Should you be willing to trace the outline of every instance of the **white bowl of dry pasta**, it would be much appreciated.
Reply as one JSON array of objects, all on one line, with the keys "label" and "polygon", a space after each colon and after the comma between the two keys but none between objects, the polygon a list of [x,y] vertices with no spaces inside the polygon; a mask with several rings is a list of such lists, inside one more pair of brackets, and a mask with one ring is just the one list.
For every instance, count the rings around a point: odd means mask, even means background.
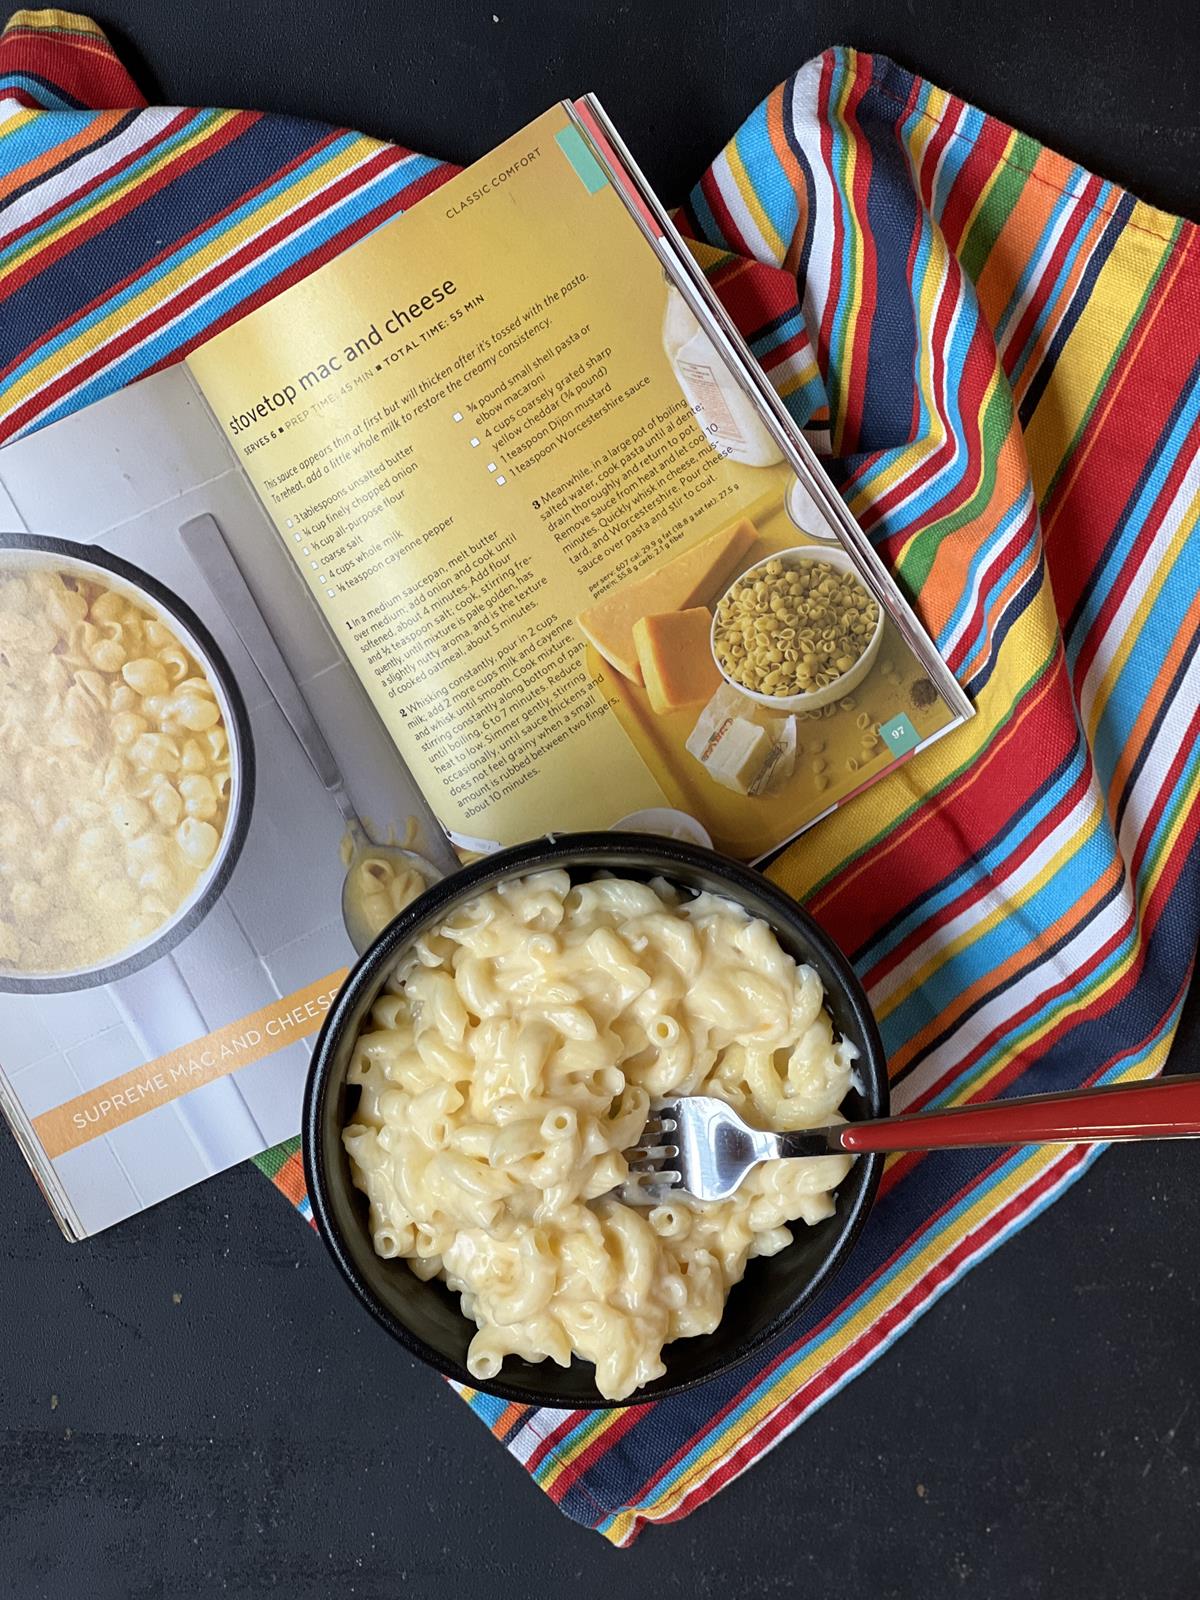
[{"label": "white bowl of dry pasta", "polygon": [[[636,1206],[621,1194],[624,1162],[657,1096],[717,1092],[762,1126],[797,1127],[887,1113],[885,1056],[865,995],[846,959],[796,903],[752,868],[668,837],[595,833],[546,837],[487,858],[435,885],[399,915],[354,968],[326,1019],[310,1069],[303,1120],[306,1173],[316,1223],[339,1268],[363,1304],[405,1347],[454,1381],[521,1403],[586,1409],[643,1402],[719,1377],[787,1328],[827,1288],[865,1223],[881,1171],[881,1158],[769,1162],[724,1202]],[[836,1302],[826,1295],[812,1313],[823,1316]]]},{"label": "white bowl of dry pasta", "polygon": [[222,891],[241,852],[254,799],[254,756],[246,707],[218,646],[195,614],[165,586],[102,548],[42,537],[5,535],[0,550],[0,992],[63,992],[113,982],[157,960],[199,924]]},{"label": "white bowl of dry pasta", "polygon": [[854,560],[840,548],[827,545],[791,547],[758,561],[732,582],[714,609],[710,639],[715,664],[727,684],[756,703],[779,712],[817,711],[852,693],[868,676],[880,651],[884,622],[883,608],[866,588]]}]

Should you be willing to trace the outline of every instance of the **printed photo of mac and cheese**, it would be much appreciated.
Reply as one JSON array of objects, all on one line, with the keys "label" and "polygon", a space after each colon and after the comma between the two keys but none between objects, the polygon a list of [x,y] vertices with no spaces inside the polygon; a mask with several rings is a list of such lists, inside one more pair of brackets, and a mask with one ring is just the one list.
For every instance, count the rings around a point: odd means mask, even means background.
[{"label": "printed photo of mac and cheese", "polygon": [[654,1098],[696,1093],[719,1096],[759,1127],[786,1130],[829,1124],[849,1090],[855,1048],[834,1034],[817,973],[788,956],[767,924],[710,893],[688,898],[666,883],[604,878],[576,885],[556,869],[503,883],[456,910],[404,956],[358,1040],[347,1082],[361,1086],[360,1103],[343,1136],[355,1184],[366,1196],[376,1253],[405,1259],[418,1278],[443,1278],[477,1327],[466,1362],[479,1379],[496,1378],[507,1355],[568,1365],[574,1354],[594,1363],[598,1392],[616,1401],[663,1374],[662,1348],[671,1340],[713,1331],[750,1258],[775,1254],[791,1242],[790,1222],[814,1223],[831,1215],[850,1156],[771,1160],[754,1169],[733,1197],[713,1203],[678,1199],[652,1208],[625,1203],[618,1192]]},{"label": "printed photo of mac and cheese", "polygon": [[155,934],[194,896],[219,851],[229,813],[232,780],[228,732],[216,696],[203,668],[167,624],[128,595],[70,570],[32,565],[17,551],[0,568],[0,969],[23,974],[75,972],[107,963]]}]

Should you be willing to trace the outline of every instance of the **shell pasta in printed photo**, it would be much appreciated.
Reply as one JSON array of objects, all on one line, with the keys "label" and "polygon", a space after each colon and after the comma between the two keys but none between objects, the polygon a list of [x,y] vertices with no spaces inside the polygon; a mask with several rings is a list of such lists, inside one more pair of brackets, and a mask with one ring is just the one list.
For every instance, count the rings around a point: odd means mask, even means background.
[{"label": "shell pasta in printed photo", "polygon": [[0,881],[0,969],[27,974],[67,973],[98,966],[150,938],[194,896],[218,855],[227,822],[234,779],[226,721],[210,675],[168,621],[102,571],[9,550],[0,554],[0,836],[7,870]]}]

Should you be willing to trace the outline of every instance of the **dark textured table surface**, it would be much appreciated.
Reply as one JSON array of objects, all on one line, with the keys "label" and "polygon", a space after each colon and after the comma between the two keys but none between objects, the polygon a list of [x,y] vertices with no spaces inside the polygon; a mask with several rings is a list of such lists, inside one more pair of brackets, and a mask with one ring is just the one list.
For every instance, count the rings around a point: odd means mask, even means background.
[{"label": "dark textured table surface", "polygon": [[[85,1246],[63,1244],[11,1142],[0,1136],[0,1600],[206,1600],[210,1596],[360,1597],[495,1595],[521,1600],[693,1596],[1029,1597],[1172,1600],[1200,1593],[1200,1203],[1194,1146],[1130,1147],[1109,1152],[1059,1204],[943,1298],[896,1347],[768,1458],[693,1517],[620,1553],[562,1518],[433,1375],[413,1364],[346,1296],[316,1239],[254,1170],[238,1169]],[[495,0],[431,4],[109,0],[98,7],[153,100],[259,105],[335,119],[465,162],[563,95],[595,88],[666,199],[675,199],[759,98],[791,68],[833,41],[883,50],[1158,203],[1200,217],[1200,25],[1195,0],[1038,6],[1021,0],[721,4],[703,0],[606,4]],[[1194,994],[1171,1064],[1182,1071],[1200,1060],[1200,1007]]]}]

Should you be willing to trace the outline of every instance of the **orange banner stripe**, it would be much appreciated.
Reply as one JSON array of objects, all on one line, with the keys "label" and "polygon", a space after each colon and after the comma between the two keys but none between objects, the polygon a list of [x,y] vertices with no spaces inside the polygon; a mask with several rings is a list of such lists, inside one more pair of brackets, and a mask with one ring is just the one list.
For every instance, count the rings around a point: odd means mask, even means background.
[{"label": "orange banner stripe", "polygon": [[76,1097],[34,1119],[33,1128],[49,1157],[55,1158],[183,1096],[206,1083],[213,1082],[318,1031],[348,969],[342,969],[255,1012]]}]

